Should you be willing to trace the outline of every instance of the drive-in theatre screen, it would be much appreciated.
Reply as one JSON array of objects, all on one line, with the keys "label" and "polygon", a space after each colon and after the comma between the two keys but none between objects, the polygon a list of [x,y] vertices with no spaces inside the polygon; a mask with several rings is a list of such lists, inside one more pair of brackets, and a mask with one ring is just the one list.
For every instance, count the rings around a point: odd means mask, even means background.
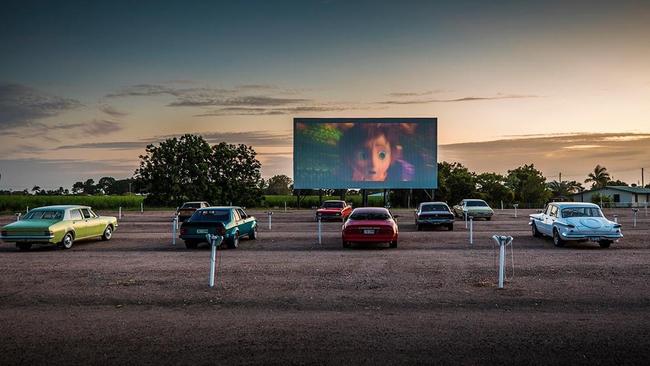
[{"label": "drive-in theatre screen", "polygon": [[329,188],[333,189],[356,188],[419,188],[426,189],[437,188],[437,118],[295,118],[294,123],[294,188],[302,189]]}]

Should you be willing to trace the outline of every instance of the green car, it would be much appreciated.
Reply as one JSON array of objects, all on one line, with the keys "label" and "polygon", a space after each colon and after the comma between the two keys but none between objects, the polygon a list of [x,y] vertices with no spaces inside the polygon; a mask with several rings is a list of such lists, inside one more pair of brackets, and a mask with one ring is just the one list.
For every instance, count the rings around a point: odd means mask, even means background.
[{"label": "green car", "polygon": [[250,239],[254,240],[258,238],[258,226],[257,221],[254,216],[247,214],[241,207],[233,206],[220,206],[218,207],[210,207],[197,209],[192,216],[181,225],[180,232],[180,237],[185,243],[188,249],[196,248],[199,243],[203,242],[207,242],[206,235],[209,234],[223,236],[224,242],[228,248],[234,249],[238,247],[240,238],[245,235]]},{"label": "green car", "polygon": [[29,250],[33,244],[56,244],[65,249],[71,248],[74,241],[83,239],[100,238],[105,241],[111,239],[113,232],[118,226],[116,217],[97,216],[89,206],[66,205],[41,207],[31,210],[19,221],[14,222],[3,227],[0,232],[0,239],[6,242],[14,242],[20,250]]}]

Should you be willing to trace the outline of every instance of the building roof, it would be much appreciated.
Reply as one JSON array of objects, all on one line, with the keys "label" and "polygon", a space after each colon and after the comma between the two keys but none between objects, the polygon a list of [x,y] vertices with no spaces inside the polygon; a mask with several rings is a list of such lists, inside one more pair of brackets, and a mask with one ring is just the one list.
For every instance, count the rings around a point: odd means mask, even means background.
[{"label": "building roof", "polygon": [[650,194],[650,188],[637,187],[623,186],[606,186],[603,188],[598,188],[582,192],[576,193],[571,195],[572,197],[582,195],[580,194],[595,192],[605,189],[616,190],[629,193],[636,194]]}]

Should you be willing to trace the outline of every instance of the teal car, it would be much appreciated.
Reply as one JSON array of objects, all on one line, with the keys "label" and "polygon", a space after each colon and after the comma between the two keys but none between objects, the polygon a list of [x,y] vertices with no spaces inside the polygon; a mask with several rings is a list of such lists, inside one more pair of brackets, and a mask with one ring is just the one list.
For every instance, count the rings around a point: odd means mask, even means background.
[{"label": "teal car", "polygon": [[180,230],[180,238],[185,242],[187,249],[195,249],[200,242],[207,242],[206,235],[209,234],[223,236],[224,242],[228,248],[234,249],[238,247],[240,238],[246,236],[250,239],[254,240],[258,238],[258,226],[257,221],[254,216],[248,215],[241,207],[233,206],[220,206],[216,207],[201,208],[195,211],[193,215],[182,224]]},{"label": "teal car", "polygon": [[89,206],[67,205],[49,206],[32,209],[20,220],[7,225],[0,229],[0,239],[5,242],[14,243],[21,250],[29,250],[33,244],[55,244],[65,249],[71,248],[74,242],[78,240],[94,238],[100,238],[105,241],[110,240],[114,231],[118,226],[116,217],[98,216]]}]

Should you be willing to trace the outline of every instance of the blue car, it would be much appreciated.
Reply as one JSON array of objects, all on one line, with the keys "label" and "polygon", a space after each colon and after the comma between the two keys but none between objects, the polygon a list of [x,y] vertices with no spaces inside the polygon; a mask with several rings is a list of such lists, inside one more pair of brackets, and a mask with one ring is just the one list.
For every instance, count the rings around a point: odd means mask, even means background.
[{"label": "blue car", "polygon": [[180,238],[185,242],[187,249],[195,249],[201,241],[207,243],[206,234],[219,235],[224,236],[224,242],[228,248],[234,249],[238,247],[240,238],[246,236],[250,239],[255,240],[258,238],[258,226],[257,221],[254,216],[248,215],[241,207],[233,206],[220,206],[216,207],[211,207],[201,208],[195,211],[190,218],[183,222],[180,229]]}]

